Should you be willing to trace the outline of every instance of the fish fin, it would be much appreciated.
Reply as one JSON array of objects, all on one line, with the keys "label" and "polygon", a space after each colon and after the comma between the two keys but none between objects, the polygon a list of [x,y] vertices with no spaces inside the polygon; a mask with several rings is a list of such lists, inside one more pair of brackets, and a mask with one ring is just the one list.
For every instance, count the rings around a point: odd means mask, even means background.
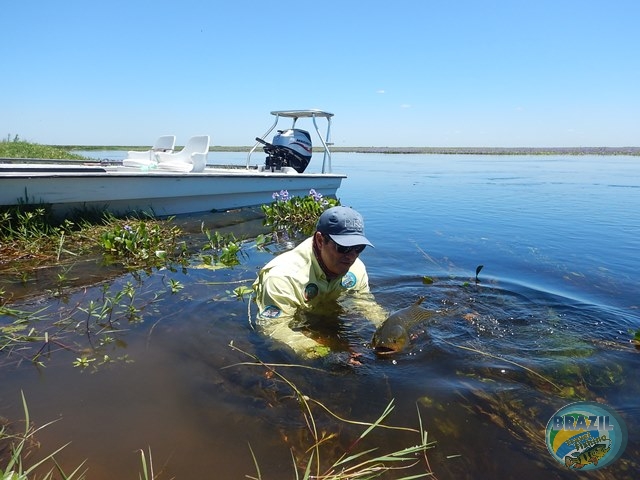
[{"label": "fish fin", "polygon": [[414,305],[419,305],[424,301],[426,297],[422,296],[423,297],[419,297],[417,301],[416,301]]}]

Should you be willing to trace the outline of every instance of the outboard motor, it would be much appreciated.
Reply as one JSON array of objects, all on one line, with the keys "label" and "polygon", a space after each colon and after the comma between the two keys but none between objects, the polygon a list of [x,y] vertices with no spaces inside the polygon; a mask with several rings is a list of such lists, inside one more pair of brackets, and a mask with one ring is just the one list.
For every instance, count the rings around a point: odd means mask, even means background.
[{"label": "outboard motor", "polygon": [[292,167],[299,173],[303,173],[310,161],[312,154],[312,148],[311,137],[307,131],[299,129],[278,130],[278,132],[274,137],[272,145],[257,137],[256,140],[264,145],[263,148],[267,156],[265,164],[271,171],[279,170],[283,167]]}]

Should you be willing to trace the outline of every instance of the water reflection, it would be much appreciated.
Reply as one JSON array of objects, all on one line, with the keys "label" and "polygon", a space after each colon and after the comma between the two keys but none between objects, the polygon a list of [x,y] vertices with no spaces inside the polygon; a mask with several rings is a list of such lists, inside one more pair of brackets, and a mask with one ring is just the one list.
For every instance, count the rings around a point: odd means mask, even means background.
[{"label": "water reflection", "polygon": [[[359,205],[377,248],[364,253],[376,299],[391,312],[426,296],[425,307],[436,312],[434,319],[412,329],[411,346],[399,355],[379,359],[368,347],[374,327],[356,314],[345,310],[332,329],[316,331],[340,351],[360,351],[362,366],[339,363],[339,357],[295,367],[300,361],[251,329],[249,304],[233,295],[234,287],[248,285],[273,253],[259,251],[250,240],[240,267],[214,270],[194,262],[188,269],[132,273],[107,272],[88,261],[88,269],[104,275],[69,287],[62,296],[51,295],[41,283],[22,286],[24,295],[10,307],[33,313],[29,320],[50,314],[49,335],[60,342],[43,351],[42,367],[30,362],[31,354],[43,347],[44,339],[2,355],[7,362],[0,370],[2,416],[21,419],[20,390],[24,390],[35,424],[61,419],[38,434],[43,450],[50,451],[69,441],[74,442],[59,455],[63,465],[75,466],[86,457],[91,479],[134,478],[139,466],[137,450],[151,448],[155,466],[166,478],[241,477],[255,473],[249,442],[265,478],[294,477],[290,448],[302,459],[310,442],[305,418],[291,387],[229,344],[274,365],[299,389],[347,419],[374,422],[393,398],[396,406],[387,423],[417,429],[419,416],[437,447],[427,454],[438,479],[576,477],[550,457],[544,444],[544,425],[557,409],[580,398],[608,403],[624,417],[630,433],[638,430],[639,354],[629,343],[629,330],[638,329],[636,263],[633,256],[638,238],[620,222],[620,209],[634,200],[635,189],[624,188],[629,198],[606,201],[615,179],[601,163],[593,162],[591,173],[571,160],[451,159],[410,157],[407,169],[390,174],[393,163],[385,155],[348,181],[342,203]],[[119,315],[112,319],[116,330],[94,325],[87,336],[87,308],[105,297],[105,284],[113,295],[133,285],[136,316]],[[351,446],[363,430],[317,410],[318,427],[328,435],[323,455],[328,462]],[[589,473],[589,478],[636,478],[640,448],[637,437],[632,434],[624,457],[605,470]],[[356,447],[389,451],[417,443],[411,432],[377,430]],[[221,224],[199,217],[191,231],[194,246],[201,242],[199,222],[249,238],[262,230],[261,221],[251,217],[238,224]],[[389,188],[388,204],[372,198],[371,190]],[[82,354],[96,358],[86,369],[72,366]],[[478,263],[487,263],[477,284],[473,271]],[[616,184],[634,183],[634,176],[620,176]],[[184,287],[177,292],[170,288],[172,279]],[[620,245],[620,255],[603,255]],[[572,200],[566,191],[586,193]],[[4,315],[2,323],[14,322],[14,316]],[[390,204],[398,216],[389,219]],[[114,340],[99,344],[107,334]],[[339,171],[340,155],[333,162]]]},{"label": "water reflection", "polygon": [[[303,414],[291,388],[229,344],[268,363],[292,365],[300,362],[251,329],[248,304],[235,298],[230,290],[239,282],[250,282],[265,255],[250,248],[249,262],[237,268],[214,271],[195,267],[185,272],[160,271],[135,279],[140,321],[114,320],[116,341],[97,351],[123,361],[92,364],[82,372],[70,365],[75,356],[96,347],[96,341],[82,340],[82,317],[73,316],[105,293],[101,285],[80,290],[53,307],[57,319],[74,318],[79,336],[60,337],[60,343],[73,348],[52,352],[44,372],[26,364],[2,369],[3,402],[11,407],[6,412],[18,416],[16,389],[22,387],[38,420],[63,417],[55,427],[41,432],[45,446],[74,441],[59,458],[70,463],[87,457],[92,478],[126,478],[137,468],[135,450],[151,446],[156,466],[162,464],[165,474],[186,479],[210,470],[233,478],[252,473],[249,442],[264,473],[291,471],[290,448],[302,457],[311,444]],[[315,368],[278,367],[294,385],[344,418],[373,422],[392,398],[397,402],[391,424],[417,428],[418,407],[429,437],[439,444],[428,456],[438,478],[470,478],[508,476],[516,470],[520,478],[539,478],[541,469],[553,469],[558,478],[571,478],[546,453],[540,433],[556,408],[585,397],[612,405],[638,405],[637,353],[617,335],[611,335],[612,327],[623,328],[624,319],[602,314],[598,307],[495,279],[479,285],[465,277],[447,277],[426,285],[414,277],[387,278],[375,295],[390,311],[405,306],[419,296],[427,295],[426,308],[437,311],[435,318],[413,329],[411,348],[391,358],[379,359],[367,348],[374,327],[354,314],[346,314],[338,324],[336,345],[362,353],[362,367],[322,362],[308,365]],[[318,411],[318,427],[332,437],[324,446],[326,458],[344,451],[362,432]],[[361,444],[391,450],[416,443],[409,433],[384,432],[374,434]],[[624,479],[631,454],[606,471]],[[180,280],[186,287],[176,294],[165,291],[169,278]],[[133,282],[128,274],[111,282],[111,289]],[[638,420],[621,409],[632,432]],[[39,299],[19,306],[36,309]],[[628,453],[637,452],[638,444],[630,441]],[[487,456],[487,444],[500,460]]]}]

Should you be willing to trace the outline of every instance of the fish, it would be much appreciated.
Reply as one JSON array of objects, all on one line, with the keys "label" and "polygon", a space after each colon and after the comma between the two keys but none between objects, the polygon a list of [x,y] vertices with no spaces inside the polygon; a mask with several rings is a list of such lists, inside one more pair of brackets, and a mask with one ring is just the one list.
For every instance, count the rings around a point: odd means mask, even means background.
[{"label": "fish", "polygon": [[409,330],[420,323],[432,317],[434,314],[419,305],[424,301],[424,297],[420,297],[413,305],[393,312],[376,330],[371,341],[371,346],[375,353],[381,355],[387,355],[399,352],[408,346],[409,342]]},{"label": "fish", "polygon": [[603,458],[610,449],[610,447],[605,444],[595,444],[577,455],[568,455],[564,457],[566,467],[579,469],[590,463],[597,466],[599,460]]}]

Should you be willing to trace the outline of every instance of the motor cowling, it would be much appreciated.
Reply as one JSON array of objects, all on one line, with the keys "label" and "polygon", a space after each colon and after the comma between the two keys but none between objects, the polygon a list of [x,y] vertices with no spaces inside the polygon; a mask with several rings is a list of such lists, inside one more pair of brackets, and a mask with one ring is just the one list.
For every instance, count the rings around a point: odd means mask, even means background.
[{"label": "motor cowling", "polygon": [[299,129],[288,129],[286,130],[281,130],[274,136],[272,144],[265,143],[263,148],[267,155],[266,162],[266,166],[273,170],[280,169],[285,166],[292,167],[299,173],[303,173],[310,161],[312,154],[312,144],[310,135],[307,131]]}]

